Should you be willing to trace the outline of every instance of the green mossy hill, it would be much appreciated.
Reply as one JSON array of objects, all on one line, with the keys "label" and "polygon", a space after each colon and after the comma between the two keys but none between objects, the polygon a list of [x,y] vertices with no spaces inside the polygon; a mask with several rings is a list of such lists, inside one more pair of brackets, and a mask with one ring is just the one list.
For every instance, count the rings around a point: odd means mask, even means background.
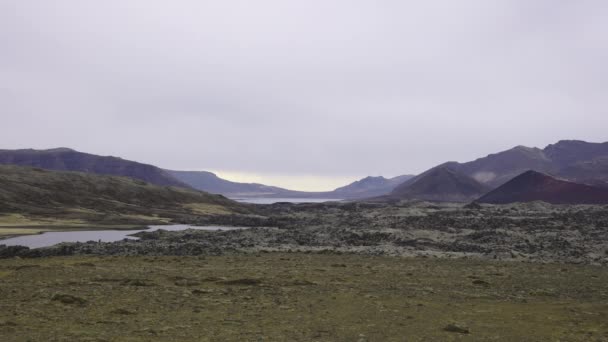
[{"label": "green mossy hill", "polygon": [[125,177],[107,176],[76,172],[52,171],[35,168],[5,165],[0,167],[0,213],[39,214],[59,214],[66,211],[131,214],[146,215],[154,215],[164,211],[173,211],[188,213],[248,213],[247,207],[221,196],[183,188],[157,186],[138,180]]}]

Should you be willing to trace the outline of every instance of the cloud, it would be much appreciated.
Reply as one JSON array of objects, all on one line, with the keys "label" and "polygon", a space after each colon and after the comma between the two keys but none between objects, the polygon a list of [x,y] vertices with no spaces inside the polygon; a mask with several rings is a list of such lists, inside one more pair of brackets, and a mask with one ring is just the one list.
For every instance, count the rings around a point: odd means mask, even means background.
[{"label": "cloud", "polygon": [[233,170],[253,174],[302,174],[335,177],[415,173],[447,160],[465,161],[520,144],[540,146],[565,138],[605,141],[608,116],[605,111],[608,71],[604,66],[608,53],[608,5],[603,1],[484,1],[480,0],[407,2],[399,1],[173,1],[7,1],[0,3],[0,112],[4,128],[1,141],[4,148],[67,146],[95,153],[118,155],[170,168]]}]

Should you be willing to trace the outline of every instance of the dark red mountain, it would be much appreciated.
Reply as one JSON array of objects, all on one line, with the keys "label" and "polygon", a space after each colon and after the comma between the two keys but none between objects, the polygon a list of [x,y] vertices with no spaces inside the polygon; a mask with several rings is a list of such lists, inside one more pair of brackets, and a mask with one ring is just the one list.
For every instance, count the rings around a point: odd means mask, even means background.
[{"label": "dark red mountain", "polygon": [[608,204],[608,189],[558,179],[546,174],[534,171],[527,171],[478,199],[477,202],[485,203],[500,204],[520,202],[542,201],[554,204]]}]

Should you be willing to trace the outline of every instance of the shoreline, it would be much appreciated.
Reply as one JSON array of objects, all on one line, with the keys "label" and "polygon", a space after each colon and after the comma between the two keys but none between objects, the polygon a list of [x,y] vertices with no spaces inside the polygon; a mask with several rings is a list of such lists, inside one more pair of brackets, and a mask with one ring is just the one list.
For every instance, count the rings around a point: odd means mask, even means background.
[{"label": "shoreline", "polygon": [[[0,246],[3,240],[18,237],[37,235],[41,235],[45,233],[54,232],[88,231],[92,231],[113,230],[117,231],[126,230],[146,230],[150,229],[150,225],[111,225],[105,226],[101,225],[81,226],[83,225],[73,226],[63,226],[51,227],[40,225],[30,225],[26,226],[0,226]],[[35,230],[40,230],[36,232],[19,234],[19,233],[5,235],[1,234],[4,229],[29,230],[27,229]],[[153,224],[156,225],[170,225],[168,224]]]}]

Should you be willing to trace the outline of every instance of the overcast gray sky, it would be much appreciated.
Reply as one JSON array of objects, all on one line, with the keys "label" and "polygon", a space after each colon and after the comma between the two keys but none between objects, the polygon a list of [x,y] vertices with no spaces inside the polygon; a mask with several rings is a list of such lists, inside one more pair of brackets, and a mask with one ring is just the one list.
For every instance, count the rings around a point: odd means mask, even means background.
[{"label": "overcast gray sky", "polygon": [[174,169],[214,170],[234,179],[264,181],[294,188],[315,190],[332,188],[346,181],[367,175],[394,175],[419,172],[447,160],[466,161],[518,145],[543,146],[561,139],[608,141],[608,1],[563,0],[451,0],[439,1],[277,0],[209,1],[95,0],[0,0],[0,148],[46,148],[64,146],[96,154],[115,155]]}]

